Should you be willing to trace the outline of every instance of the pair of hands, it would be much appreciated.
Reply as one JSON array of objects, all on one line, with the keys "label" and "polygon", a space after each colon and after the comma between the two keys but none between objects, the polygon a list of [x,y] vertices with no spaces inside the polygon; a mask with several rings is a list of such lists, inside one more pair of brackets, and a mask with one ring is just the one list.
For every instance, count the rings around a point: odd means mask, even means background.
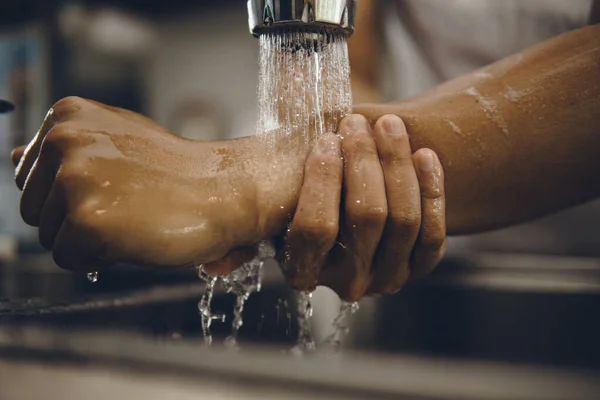
[{"label": "pair of hands", "polygon": [[[136,113],[77,98],[67,98],[54,105],[36,136],[26,149],[15,149],[16,183],[22,189],[21,214],[28,224],[39,227],[40,243],[52,252],[56,263],[63,268],[88,271],[97,270],[113,262],[129,262],[150,266],[181,266],[222,259],[205,265],[210,272],[227,273],[250,253],[231,250],[262,240],[251,227],[262,205],[252,203],[251,189],[245,190],[244,168],[227,170],[225,175],[212,175],[205,171],[214,170],[212,154],[222,152],[224,143],[186,141]],[[296,210],[281,247],[286,275],[297,289],[312,289],[318,284],[332,287],[344,300],[359,300],[363,295],[395,292],[411,278],[427,275],[439,261],[445,249],[445,206],[442,168],[434,152],[424,148],[412,155],[404,124],[397,116],[383,116],[372,129],[365,117],[354,115],[345,119],[340,126],[341,136],[323,135],[306,159],[304,180]]]},{"label": "pair of hands", "polygon": [[[420,149],[413,156],[404,122],[395,115],[384,115],[372,126],[364,116],[356,114],[345,118],[340,125],[340,135],[328,134],[320,137],[306,160],[303,183],[295,213],[286,233],[278,242],[282,267],[290,283],[299,290],[314,289],[317,285],[330,286],[342,299],[356,301],[366,295],[390,294],[396,292],[411,279],[422,277],[430,273],[442,258],[446,247],[444,180],[443,170],[436,153],[429,149]],[[255,253],[251,249],[233,252],[222,260],[205,265],[207,272],[215,274],[226,274]]]}]

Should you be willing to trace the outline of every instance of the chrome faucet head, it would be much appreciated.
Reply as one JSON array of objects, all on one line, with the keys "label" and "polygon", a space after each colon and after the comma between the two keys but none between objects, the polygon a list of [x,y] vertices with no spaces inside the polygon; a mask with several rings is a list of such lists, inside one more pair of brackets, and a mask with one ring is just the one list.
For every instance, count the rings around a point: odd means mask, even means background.
[{"label": "chrome faucet head", "polygon": [[256,37],[263,33],[280,29],[289,30],[297,30],[305,32],[342,31],[347,36],[351,36],[354,30],[356,7],[356,0],[247,0],[249,28],[251,33]]}]

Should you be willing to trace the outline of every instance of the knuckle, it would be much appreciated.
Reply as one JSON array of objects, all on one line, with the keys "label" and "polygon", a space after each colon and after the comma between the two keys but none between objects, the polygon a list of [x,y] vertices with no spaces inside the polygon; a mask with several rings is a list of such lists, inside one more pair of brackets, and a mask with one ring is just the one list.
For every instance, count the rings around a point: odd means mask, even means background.
[{"label": "knuckle", "polygon": [[328,219],[320,220],[316,220],[303,220],[295,221],[290,232],[292,234],[300,235],[311,242],[321,243],[326,244],[335,241],[338,233],[338,225],[335,221]]},{"label": "knuckle", "polygon": [[419,230],[421,223],[421,216],[420,212],[413,210],[409,210],[402,208],[395,208],[390,211],[390,215],[389,217],[391,225],[396,229],[408,229],[412,230],[414,229]]},{"label": "knuckle", "polygon": [[366,205],[360,204],[353,205],[347,209],[347,216],[350,220],[359,224],[363,226],[379,226],[385,224],[388,217],[388,208],[383,206],[379,207],[371,207]]},{"label": "knuckle", "polygon": [[50,150],[53,151],[61,150],[67,147],[67,146],[73,139],[75,135],[74,131],[66,124],[58,124],[49,130],[44,139],[41,152]]},{"label": "knuckle", "polygon": [[443,248],[446,240],[446,235],[442,232],[431,232],[427,233],[423,233],[421,237],[419,242],[419,246],[423,249],[429,251],[437,251]]},{"label": "knuckle", "polygon": [[53,105],[51,109],[53,113],[60,117],[65,117],[73,114],[80,111],[86,101],[82,98],[77,96],[68,96],[58,101]]},{"label": "knuckle", "polygon": [[60,186],[61,189],[68,190],[72,186],[76,184],[81,181],[84,176],[81,170],[75,167],[68,163],[63,163],[60,168],[56,175],[55,179],[55,183]]}]

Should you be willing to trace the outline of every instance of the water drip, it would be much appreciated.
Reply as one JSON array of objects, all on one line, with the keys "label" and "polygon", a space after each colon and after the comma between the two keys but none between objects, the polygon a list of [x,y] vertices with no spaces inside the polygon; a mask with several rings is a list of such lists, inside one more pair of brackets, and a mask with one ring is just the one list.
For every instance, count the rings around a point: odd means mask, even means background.
[{"label": "water drip", "polygon": [[297,345],[292,350],[292,354],[300,356],[314,351],[316,346],[313,338],[311,322],[313,313],[312,302],[312,293],[306,292],[298,292],[297,306],[298,316],[298,323],[299,329]]},{"label": "water drip", "polygon": [[213,320],[219,320],[223,322],[225,321],[225,314],[216,314],[212,312],[211,305],[215,286],[219,278],[208,275],[203,269],[201,265],[197,269],[199,278],[206,282],[206,286],[204,294],[198,304],[198,308],[201,318],[202,328],[205,342],[209,347],[212,343],[212,337],[210,329]]},{"label": "water drip", "polygon": [[87,275],[86,276],[88,281],[92,283],[96,283],[98,280],[98,272],[94,271],[94,272],[87,273]]}]

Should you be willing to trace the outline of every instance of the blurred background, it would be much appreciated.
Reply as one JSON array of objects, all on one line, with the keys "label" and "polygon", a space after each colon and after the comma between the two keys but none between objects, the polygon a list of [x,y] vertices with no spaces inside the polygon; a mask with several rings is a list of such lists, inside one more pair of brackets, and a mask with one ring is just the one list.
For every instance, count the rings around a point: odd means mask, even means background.
[{"label": "blurred background", "polygon": [[[105,0],[83,1],[39,0],[3,0],[0,4],[0,98],[13,102],[16,111],[0,116],[0,327],[20,328],[33,325],[66,331],[83,329],[133,332],[161,340],[201,339],[200,318],[195,307],[203,290],[193,271],[144,271],[128,265],[102,274],[97,284],[90,284],[85,276],[61,271],[37,243],[37,231],[23,224],[18,213],[19,193],[13,182],[14,170],[9,159],[10,149],[31,140],[50,106],[64,96],[77,95],[143,113],[185,137],[202,140],[239,137],[252,134],[255,125],[258,42],[249,34],[244,0]],[[370,352],[536,365],[579,370],[600,368],[600,223],[600,202],[594,202],[524,226],[472,237],[452,238],[446,259],[433,275],[387,298],[364,300],[354,318],[346,347]],[[263,291],[251,298],[246,308],[241,341],[291,346],[296,338],[295,297],[282,280],[276,265],[270,264]],[[315,334],[319,340],[328,334],[340,303],[332,292],[320,288],[315,295]],[[218,294],[214,308],[230,312],[234,299],[230,295]],[[222,339],[229,332],[229,324],[214,323],[215,336]],[[591,2],[582,1],[571,14],[576,15]],[[423,82],[415,90],[422,91],[436,82]]]}]

